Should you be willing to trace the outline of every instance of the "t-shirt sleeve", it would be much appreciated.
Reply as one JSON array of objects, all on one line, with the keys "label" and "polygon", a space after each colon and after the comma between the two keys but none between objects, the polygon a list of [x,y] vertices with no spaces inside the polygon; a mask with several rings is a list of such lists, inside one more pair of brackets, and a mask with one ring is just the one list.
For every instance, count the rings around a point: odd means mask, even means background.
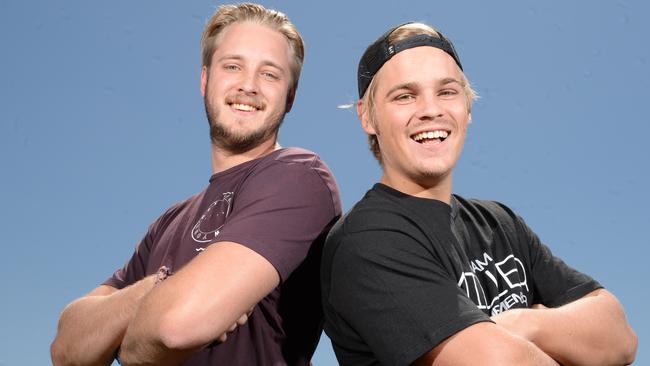
[{"label": "t-shirt sleeve", "polygon": [[144,237],[136,247],[134,252],[130,259],[125,263],[123,267],[115,271],[112,276],[101,284],[109,286],[119,289],[124,288],[138,281],[146,276],[146,272],[147,264],[151,249],[152,239],[152,224]]},{"label": "t-shirt sleeve", "polygon": [[582,297],[590,292],[602,287],[598,282],[589,276],[574,269],[558,257],[554,256],[550,248],[542,243],[539,238],[525,223],[518,215],[516,219],[521,234],[525,239],[520,242],[527,244],[530,255],[530,263],[532,274],[534,293],[533,303],[539,303],[551,307],[557,307],[569,303]]},{"label": "t-shirt sleeve", "polygon": [[151,224],[142,240],[137,244],[134,252],[129,260],[125,263],[123,267],[115,271],[112,276],[101,284],[109,286],[119,289],[126,287],[140,280],[150,274],[151,270],[149,267],[149,259],[153,250],[156,237],[183,208],[189,200],[175,204],[163,213],[156,221]]},{"label": "t-shirt sleeve", "polygon": [[264,257],[276,268],[282,281],[286,280],[290,274],[305,258],[313,242],[318,238],[324,236],[331,225],[341,214],[335,200],[336,193],[331,191],[327,180],[334,181],[328,171],[313,168],[306,163],[295,163],[279,161],[257,169],[243,184],[233,199],[233,210],[215,242],[231,241],[248,247]]},{"label": "t-shirt sleeve", "polygon": [[[459,288],[453,276],[445,270],[425,244],[403,232],[392,230],[373,230],[344,235],[332,261],[328,303],[334,310],[338,321],[331,325],[347,328],[337,330],[345,334],[352,332],[366,343],[382,365],[407,365],[452,335],[473,324],[490,320]],[[352,344],[347,344],[343,347],[357,347]]]}]

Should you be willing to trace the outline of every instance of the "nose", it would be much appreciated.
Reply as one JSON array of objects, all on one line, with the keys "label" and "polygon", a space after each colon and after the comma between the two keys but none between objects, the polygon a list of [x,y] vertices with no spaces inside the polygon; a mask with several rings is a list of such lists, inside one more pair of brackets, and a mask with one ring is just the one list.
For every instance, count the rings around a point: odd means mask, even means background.
[{"label": "nose", "polygon": [[442,116],[444,112],[441,104],[434,94],[427,93],[418,98],[418,107],[416,116],[421,120],[432,120]]},{"label": "nose", "polygon": [[258,76],[256,72],[252,71],[246,71],[248,72],[243,72],[240,81],[239,87],[239,91],[247,95],[256,95],[258,92]]}]

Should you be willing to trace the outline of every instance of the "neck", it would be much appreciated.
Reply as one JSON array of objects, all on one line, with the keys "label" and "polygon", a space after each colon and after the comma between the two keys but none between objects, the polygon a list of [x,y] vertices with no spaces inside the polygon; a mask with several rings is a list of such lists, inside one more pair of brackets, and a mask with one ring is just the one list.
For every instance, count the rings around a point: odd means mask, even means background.
[{"label": "neck", "polygon": [[427,177],[417,180],[413,180],[403,177],[392,177],[384,172],[380,181],[380,182],[392,188],[409,195],[422,198],[430,199],[434,199],[445,203],[450,204],[451,200],[452,186],[452,177],[451,173],[441,177]]},{"label": "neck", "polygon": [[214,174],[224,171],[238,165],[264,156],[272,152],[281,148],[281,147],[277,142],[275,138],[273,138],[249,150],[242,153],[234,153],[228,150],[219,147],[212,144],[211,150],[212,168]]}]

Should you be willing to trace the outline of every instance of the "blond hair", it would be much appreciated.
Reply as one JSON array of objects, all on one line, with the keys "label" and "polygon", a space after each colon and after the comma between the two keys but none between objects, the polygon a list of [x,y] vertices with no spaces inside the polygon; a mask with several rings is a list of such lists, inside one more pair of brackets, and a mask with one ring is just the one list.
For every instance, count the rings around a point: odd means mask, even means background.
[{"label": "blond hair", "polygon": [[291,72],[292,80],[290,94],[296,91],[304,58],[304,43],[302,38],[295,26],[284,13],[271,9],[267,9],[261,5],[252,3],[236,4],[222,5],[208,21],[201,39],[202,59],[202,65],[209,68],[213,55],[219,44],[219,37],[228,26],[234,23],[241,22],[254,22],[268,27],[279,32],[287,39],[293,56],[291,64]]}]

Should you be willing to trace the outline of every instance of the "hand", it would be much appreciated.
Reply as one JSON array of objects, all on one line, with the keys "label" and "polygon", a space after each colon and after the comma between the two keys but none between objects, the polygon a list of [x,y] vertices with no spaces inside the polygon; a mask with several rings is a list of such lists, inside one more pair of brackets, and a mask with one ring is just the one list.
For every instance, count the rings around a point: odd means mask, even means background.
[{"label": "hand", "polygon": [[248,319],[252,313],[254,309],[254,306],[250,308],[248,312],[244,314],[239,318],[237,320],[234,324],[231,325],[227,331],[217,338],[217,341],[221,343],[225,342],[227,339],[227,334],[232,332],[239,326],[246,324]]}]

